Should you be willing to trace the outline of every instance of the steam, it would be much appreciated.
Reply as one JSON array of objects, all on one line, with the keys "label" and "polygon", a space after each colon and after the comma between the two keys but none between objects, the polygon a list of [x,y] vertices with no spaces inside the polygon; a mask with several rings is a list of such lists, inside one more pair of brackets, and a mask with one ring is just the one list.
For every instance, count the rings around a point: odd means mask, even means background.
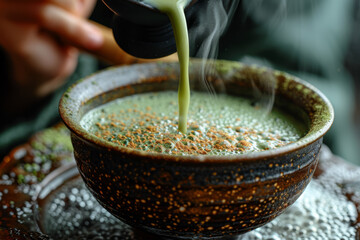
[{"label": "steam", "polygon": [[276,80],[273,74],[268,70],[264,72],[264,73],[260,78],[259,85],[256,85],[254,81],[252,79],[252,84],[254,95],[256,100],[257,107],[260,107],[264,111],[266,115],[270,113],[274,104],[275,98],[275,90]]},{"label": "steam", "polygon": [[189,35],[194,36],[191,40],[190,44],[197,47],[195,57],[202,59],[202,63],[201,76],[203,80],[203,83],[210,93],[215,97],[216,95],[213,87],[207,80],[205,76],[210,71],[214,71],[210,68],[206,69],[206,63],[207,59],[216,59],[218,55],[218,46],[219,40],[222,35],[225,31],[228,25],[229,21],[232,17],[238,5],[240,0],[226,0],[220,1],[210,1],[203,5],[204,9],[199,11],[196,25],[189,34]]},{"label": "steam", "polygon": [[[216,95],[214,88],[210,82],[206,79],[206,75],[212,75],[211,71],[215,71],[211,67],[207,67],[206,63],[207,59],[216,59],[218,55],[218,46],[220,38],[230,24],[235,11],[240,3],[240,0],[223,0],[221,1],[210,1],[205,4],[203,10],[199,12],[198,21],[198,25],[194,28],[196,32],[190,32],[189,36],[196,36],[191,39],[190,44],[193,46],[198,44],[196,55],[194,56],[202,59],[202,63],[201,76],[203,80],[202,82],[204,86],[215,99]],[[275,89],[276,81],[270,70],[271,66],[268,62],[250,57],[244,58],[240,61],[250,65],[264,66],[268,68],[257,80],[253,79],[252,82],[253,92],[256,102],[256,106],[262,109],[265,113],[265,115],[271,112],[275,98]],[[280,18],[286,17],[286,9],[287,7],[286,0],[277,1],[250,0],[246,1],[248,6],[243,6],[246,10],[245,15],[257,8],[262,7],[263,3],[264,5],[273,4],[272,9],[277,8],[273,16],[280,16]],[[274,18],[270,24],[276,25],[280,20],[276,17]]]},{"label": "steam", "polygon": [[258,79],[250,79],[252,84],[253,94],[254,98],[256,102],[255,103],[256,107],[260,108],[264,111],[264,115],[269,114],[272,110],[274,104],[275,98],[276,79],[273,74],[271,65],[268,61],[247,56],[243,58],[242,57],[241,62],[250,65],[255,65],[259,67],[263,67],[262,74],[258,76]]}]

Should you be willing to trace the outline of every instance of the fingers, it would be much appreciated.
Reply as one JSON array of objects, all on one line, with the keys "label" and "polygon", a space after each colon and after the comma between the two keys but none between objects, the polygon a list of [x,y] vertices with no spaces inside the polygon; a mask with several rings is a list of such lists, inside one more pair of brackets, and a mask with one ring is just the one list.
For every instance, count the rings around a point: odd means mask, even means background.
[{"label": "fingers", "polygon": [[[95,5],[96,1],[97,0],[31,0],[33,1],[37,1],[44,2],[58,6],[62,8],[79,16],[86,17],[91,13],[91,11]],[[27,0],[20,0],[23,1],[29,1]]]},{"label": "fingers", "polygon": [[73,15],[62,9],[52,5],[48,5],[43,8],[40,17],[40,21],[42,26],[46,29],[56,34],[70,43],[76,46],[80,46],[85,48],[92,49],[96,48],[102,45],[103,41],[103,37],[100,30],[95,26],[83,19]]},{"label": "fingers", "polygon": [[[63,8],[63,9],[73,13],[76,14],[80,12],[80,7],[81,7],[78,0],[46,0],[47,3],[50,3],[60,7]],[[43,1],[43,0],[39,0],[41,1]]]},{"label": "fingers", "polygon": [[[55,5],[76,15],[83,17],[88,17],[90,14],[96,2],[95,0],[32,0],[35,1],[39,1],[41,2]],[[21,0],[24,1],[29,1],[27,0]]]},{"label": "fingers", "polygon": [[[95,49],[101,46],[103,42],[103,38],[99,29],[86,21],[85,19],[71,13],[64,8],[57,5],[58,4],[67,5],[64,3],[71,0],[36,0],[32,1],[22,0],[18,0],[14,2],[5,1],[4,8],[0,9],[0,14],[3,14],[8,20],[12,21],[39,25],[39,27],[53,33],[58,36],[66,42],[72,45],[78,46],[87,49]],[[48,2],[50,1],[55,4],[44,4],[44,2]]]},{"label": "fingers", "polygon": [[32,1],[26,0],[15,0],[17,1],[11,0],[0,0],[5,6],[10,6],[8,7],[12,8],[16,6],[21,10],[21,8],[29,7],[30,5],[37,4],[52,4],[70,12],[75,14],[79,12],[81,10],[79,9],[81,6],[79,0],[30,0]]}]

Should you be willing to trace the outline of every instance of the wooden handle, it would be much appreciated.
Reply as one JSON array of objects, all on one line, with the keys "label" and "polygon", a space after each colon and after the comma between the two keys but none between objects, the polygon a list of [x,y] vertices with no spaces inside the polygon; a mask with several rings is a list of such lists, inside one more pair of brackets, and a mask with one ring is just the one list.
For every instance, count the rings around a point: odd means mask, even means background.
[{"label": "wooden handle", "polygon": [[177,55],[176,53],[166,57],[157,59],[143,59],[137,58],[127,53],[120,48],[117,44],[115,40],[111,29],[103,25],[91,21],[91,23],[97,26],[101,31],[103,35],[104,39],[104,44],[99,49],[95,50],[81,49],[83,51],[93,55],[98,58],[110,64],[115,65],[124,65],[143,62],[164,61],[168,62],[171,61],[178,61]]}]

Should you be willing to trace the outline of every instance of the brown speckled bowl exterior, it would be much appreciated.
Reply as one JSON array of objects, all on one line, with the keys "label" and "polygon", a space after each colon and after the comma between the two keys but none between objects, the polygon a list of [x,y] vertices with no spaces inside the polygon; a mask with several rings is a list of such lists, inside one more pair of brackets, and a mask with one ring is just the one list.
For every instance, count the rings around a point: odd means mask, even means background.
[{"label": "brown speckled bowl exterior", "polygon": [[[60,113],[65,123],[71,131],[75,158],[80,172],[87,186],[100,204],[115,216],[134,227],[159,235],[175,238],[188,239],[199,238],[208,239],[241,234],[265,224],[280,214],[300,196],[309,182],[317,165],[319,152],[322,142],[322,137],[329,129],[333,121],[333,110],[328,100],[315,88],[294,77],[284,73],[254,66],[248,66],[235,62],[216,61],[206,63],[206,68],[210,73],[207,78],[217,92],[225,92],[229,94],[252,96],[251,86],[255,84],[261,89],[263,81],[270,78],[276,82],[276,104],[309,124],[309,131],[300,141],[277,149],[228,157],[220,156],[172,156],[163,154],[147,153],[122,147],[102,140],[87,132],[79,124],[79,120],[89,110],[113,99],[142,92],[172,90],[177,90],[178,63],[155,63],[108,69],[78,82],[65,93],[60,103]],[[204,90],[201,78],[202,61],[192,60],[190,70],[192,89]]]}]

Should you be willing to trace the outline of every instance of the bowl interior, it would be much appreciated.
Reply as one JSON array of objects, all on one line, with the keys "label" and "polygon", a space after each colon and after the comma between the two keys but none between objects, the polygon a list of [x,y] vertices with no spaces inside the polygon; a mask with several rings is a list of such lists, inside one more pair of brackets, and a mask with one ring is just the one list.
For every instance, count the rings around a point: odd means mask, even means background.
[{"label": "bowl interior", "polygon": [[[297,142],[278,148],[261,152],[247,153],[235,158],[253,159],[283,154],[289,151],[299,149],[314,142],[320,138],[329,130],[334,118],[333,108],[327,98],[318,90],[309,84],[291,75],[281,72],[262,67],[245,65],[239,62],[223,61],[204,61],[193,59],[190,65],[190,71],[191,90],[208,91],[204,79],[211,84],[215,92],[247,97],[256,99],[256,95],[260,92],[267,94],[271,93],[272,85],[275,95],[275,105],[300,119],[308,125],[308,133]],[[81,80],[66,91],[60,102],[60,114],[65,123],[72,132],[97,145],[122,151],[139,151],[125,148],[98,138],[81,127],[79,123],[84,114],[95,107],[119,98],[139,93],[170,90],[177,91],[179,75],[179,68],[178,63],[151,63],[107,69]],[[151,155],[164,155],[159,153],[151,153]],[[210,161],[214,156],[206,156]],[[193,157],[188,155],[185,159],[190,159]],[[226,156],[227,160],[234,158]],[[204,69],[207,74],[204,78]]]}]

